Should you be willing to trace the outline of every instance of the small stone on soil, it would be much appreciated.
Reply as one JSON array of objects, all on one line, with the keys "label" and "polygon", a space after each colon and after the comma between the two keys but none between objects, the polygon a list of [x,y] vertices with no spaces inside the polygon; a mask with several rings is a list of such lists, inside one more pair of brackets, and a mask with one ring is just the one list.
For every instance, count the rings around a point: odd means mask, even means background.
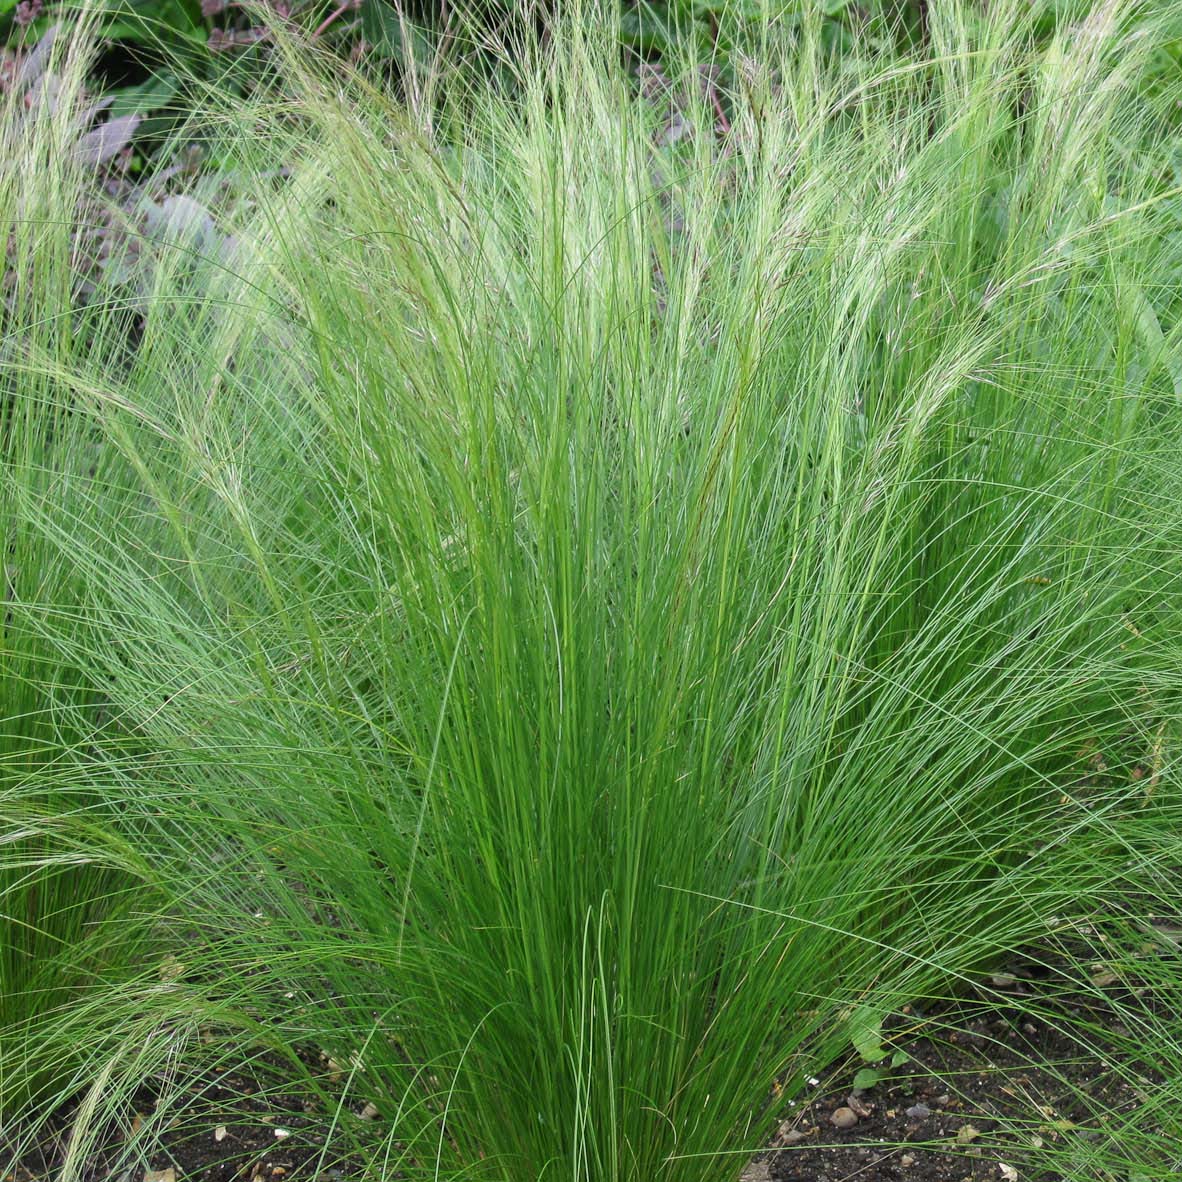
[{"label": "small stone on soil", "polygon": [[799,1143],[805,1139],[806,1133],[800,1129],[793,1126],[792,1120],[784,1120],[777,1131],[776,1144],[781,1145],[790,1145]]},{"label": "small stone on soil", "polygon": [[862,1100],[860,1096],[855,1093],[851,1093],[847,1098],[847,1107],[850,1109],[860,1118],[869,1117],[872,1113],[873,1109]]},{"label": "small stone on soil", "polygon": [[835,1110],[830,1117],[832,1124],[839,1129],[848,1129],[854,1127],[858,1122],[858,1116],[851,1108],[842,1106]]}]

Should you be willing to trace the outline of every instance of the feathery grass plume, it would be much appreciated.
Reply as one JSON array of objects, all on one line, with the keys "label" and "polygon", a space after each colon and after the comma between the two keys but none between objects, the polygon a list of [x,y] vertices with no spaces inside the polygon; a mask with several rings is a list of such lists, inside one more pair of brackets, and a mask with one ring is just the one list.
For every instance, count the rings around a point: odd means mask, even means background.
[{"label": "feathery grass plume", "polygon": [[0,1041],[0,1110],[5,1135],[11,1135],[17,1114],[33,1099],[42,1100],[83,1061],[90,1048],[57,1042],[43,1024],[125,969],[142,948],[144,934],[128,911],[141,859],[102,823],[111,820],[109,803],[87,783],[94,745],[112,721],[93,670],[63,659],[36,623],[41,612],[59,610],[66,628],[81,596],[59,548],[42,536],[18,508],[17,487],[26,497],[55,499],[88,460],[82,442],[67,444],[69,410],[43,372],[13,370],[14,359],[32,354],[69,365],[86,330],[71,311],[78,236],[78,207],[88,186],[82,82],[89,60],[85,36],[73,43],[51,32],[21,55],[0,102],[0,242],[6,244],[0,279],[0,570]]},{"label": "feathery grass plume", "polygon": [[[1179,904],[1165,876],[1179,804],[1173,733],[1157,764],[1151,828],[1127,774],[1178,717],[1182,421],[1155,227],[1171,195],[1126,145],[1154,154],[1164,133],[1138,102],[1138,77],[1157,17],[1114,2],[1035,48],[1020,4],[935,6],[928,41],[912,58],[861,59],[856,77],[826,55],[816,20],[765,30],[765,61],[728,100],[727,131],[692,62],[672,82],[687,133],[676,135],[607,51],[598,7],[579,8],[504,52],[516,86],[447,84],[409,113],[361,78],[342,79],[278,36],[289,94],[219,113],[220,158],[240,189],[229,256],[161,244],[140,338],[119,366],[90,345],[22,352],[71,438],[102,440],[102,472],[17,496],[20,518],[69,570],[69,610],[45,613],[42,634],[76,668],[119,671],[104,690],[130,738],[103,746],[105,798],[143,829],[209,990],[288,1041],[323,1048],[388,1122],[373,1171],[444,1177],[700,1180],[738,1172],[810,1072],[889,1008],[965,979],[1003,952],[1152,890]],[[1085,782],[1092,750],[1104,751],[1111,777]],[[112,293],[93,312],[102,333],[118,322]]]},{"label": "feathery grass plume", "polygon": [[[89,636],[108,636],[87,611],[92,592],[61,538],[101,527],[117,503],[101,491],[128,479],[126,464],[89,417],[77,391],[81,375],[96,369],[116,376],[125,365],[139,297],[119,285],[119,249],[136,241],[117,229],[121,214],[105,196],[101,166],[128,133],[125,121],[98,122],[104,105],[90,100],[84,83],[93,59],[93,15],[82,11],[69,35],[56,28],[20,53],[0,99],[0,342],[0,1145],[0,1172],[7,1172],[62,1104],[73,1099],[108,1123],[138,1084],[195,1034],[199,1019],[218,1022],[215,1008],[174,978],[161,910],[165,898],[174,907],[183,885],[160,892],[145,818],[123,802],[116,774],[126,761],[141,771],[156,753],[137,739],[138,719],[122,714],[111,690],[124,667],[117,638],[102,660]],[[91,1137],[80,1121],[60,1167],[69,1178]],[[54,530],[46,530],[37,519],[53,506]]]}]

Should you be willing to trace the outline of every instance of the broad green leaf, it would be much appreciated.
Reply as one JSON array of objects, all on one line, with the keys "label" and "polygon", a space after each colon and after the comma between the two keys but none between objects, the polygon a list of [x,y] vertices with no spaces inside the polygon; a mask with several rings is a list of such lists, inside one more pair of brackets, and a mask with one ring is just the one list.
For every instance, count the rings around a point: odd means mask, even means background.
[{"label": "broad green leaf", "polygon": [[180,88],[176,75],[171,71],[166,70],[154,74],[143,83],[136,86],[124,88],[113,92],[114,98],[111,109],[113,116],[144,114],[160,110],[168,105]]},{"label": "broad green leaf", "polygon": [[849,1019],[849,1029],[851,1042],[863,1059],[870,1063],[877,1063],[886,1058],[888,1053],[882,1046],[882,1037],[881,1030],[883,1015],[867,1006],[863,1006],[854,1012]]}]

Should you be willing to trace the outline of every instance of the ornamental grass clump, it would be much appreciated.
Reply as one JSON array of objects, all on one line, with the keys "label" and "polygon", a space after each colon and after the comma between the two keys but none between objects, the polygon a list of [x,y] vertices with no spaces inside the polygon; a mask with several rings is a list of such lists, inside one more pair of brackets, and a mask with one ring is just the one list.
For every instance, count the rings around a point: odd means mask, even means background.
[{"label": "ornamental grass clump", "polygon": [[77,580],[77,566],[26,510],[29,505],[69,500],[72,512],[85,513],[72,488],[74,477],[96,463],[101,446],[94,433],[76,429],[75,409],[54,386],[50,368],[69,366],[86,351],[86,328],[68,312],[76,290],[80,203],[95,196],[93,165],[80,136],[88,121],[80,83],[89,60],[84,43],[56,42],[52,33],[21,56],[0,97],[0,278],[0,1167],[4,1167],[19,1112],[49,1107],[90,1077],[93,1060],[124,1044],[130,1029],[113,1031],[92,1020],[70,1035],[74,1016],[94,1006],[108,1018],[115,1012],[109,990],[134,978],[150,937],[141,912],[150,897],[151,870],[130,829],[114,823],[119,806],[99,789],[106,741],[123,730],[88,656],[76,660],[57,643],[56,633],[78,627],[86,590]]},{"label": "ornamental grass clump", "polygon": [[57,422],[41,482],[8,468],[10,511],[67,572],[37,640],[93,678],[121,731],[95,747],[98,789],[172,898],[152,930],[178,960],[172,982],[289,1045],[320,1049],[382,1116],[383,1144],[368,1162],[386,1177],[689,1181],[738,1174],[806,1077],[903,1002],[954,986],[1014,948],[1153,899],[1177,906],[1182,402],[1170,297],[1178,246],[1161,241],[1177,201],[1161,177],[1175,135],[1138,96],[1158,17],[1112,2],[1035,48],[1020,4],[932,6],[928,43],[912,58],[832,62],[813,22],[765,28],[761,65],[744,66],[720,131],[712,92],[668,66],[681,128],[615,64],[591,9],[506,52],[511,87],[434,76],[399,106],[361,78],[342,79],[280,39],[276,91],[210,120],[229,197],[217,252],[176,233],[143,247],[153,283],[128,301],[114,280],[86,305],[89,331],[57,351],[8,331],[6,397],[21,406],[30,381]]}]

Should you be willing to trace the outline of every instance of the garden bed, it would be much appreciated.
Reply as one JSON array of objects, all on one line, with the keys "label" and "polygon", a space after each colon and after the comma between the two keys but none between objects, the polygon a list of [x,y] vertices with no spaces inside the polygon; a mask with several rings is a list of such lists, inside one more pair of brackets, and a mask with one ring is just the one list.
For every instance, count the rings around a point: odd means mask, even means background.
[{"label": "garden bed", "polygon": [[[743,1172],[744,1182],[1016,1182],[1060,1182],[1066,1175],[1045,1165],[1046,1150],[1068,1150],[1072,1140],[1092,1141],[1148,1100],[1146,1090],[1163,1082],[1151,1063],[1121,1063],[1118,1042],[1128,1035],[1120,1009],[1135,998],[1152,1005],[1139,983],[1117,980],[1095,959],[1093,981],[1083,988],[1069,975],[1070,962],[1034,949],[1030,955],[1013,957],[981,986],[952,999],[908,1006],[884,1023],[884,1039],[894,1054],[877,1081],[867,1081],[867,1067],[857,1055],[844,1058],[813,1076],[767,1148]],[[343,1089],[345,1073],[313,1049],[301,1056],[324,1092],[283,1081],[283,1061],[265,1052],[241,1069],[206,1073],[188,1088],[189,1097],[138,1168],[119,1163],[125,1135],[113,1132],[85,1163],[77,1182],[297,1182],[301,1179],[358,1182],[368,1175],[360,1159],[341,1155],[332,1136],[342,1120],[371,1127],[375,1161],[381,1159],[386,1124],[374,1104]],[[54,1123],[38,1150],[10,1164],[4,1182],[49,1182],[59,1175],[70,1130],[69,1111]],[[162,1088],[145,1084],[133,1097],[133,1128],[154,1108]],[[1078,1032],[1084,1023],[1090,1030],[1085,1049]],[[1114,1036],[1106,1048],[1103,1030]]]}]

